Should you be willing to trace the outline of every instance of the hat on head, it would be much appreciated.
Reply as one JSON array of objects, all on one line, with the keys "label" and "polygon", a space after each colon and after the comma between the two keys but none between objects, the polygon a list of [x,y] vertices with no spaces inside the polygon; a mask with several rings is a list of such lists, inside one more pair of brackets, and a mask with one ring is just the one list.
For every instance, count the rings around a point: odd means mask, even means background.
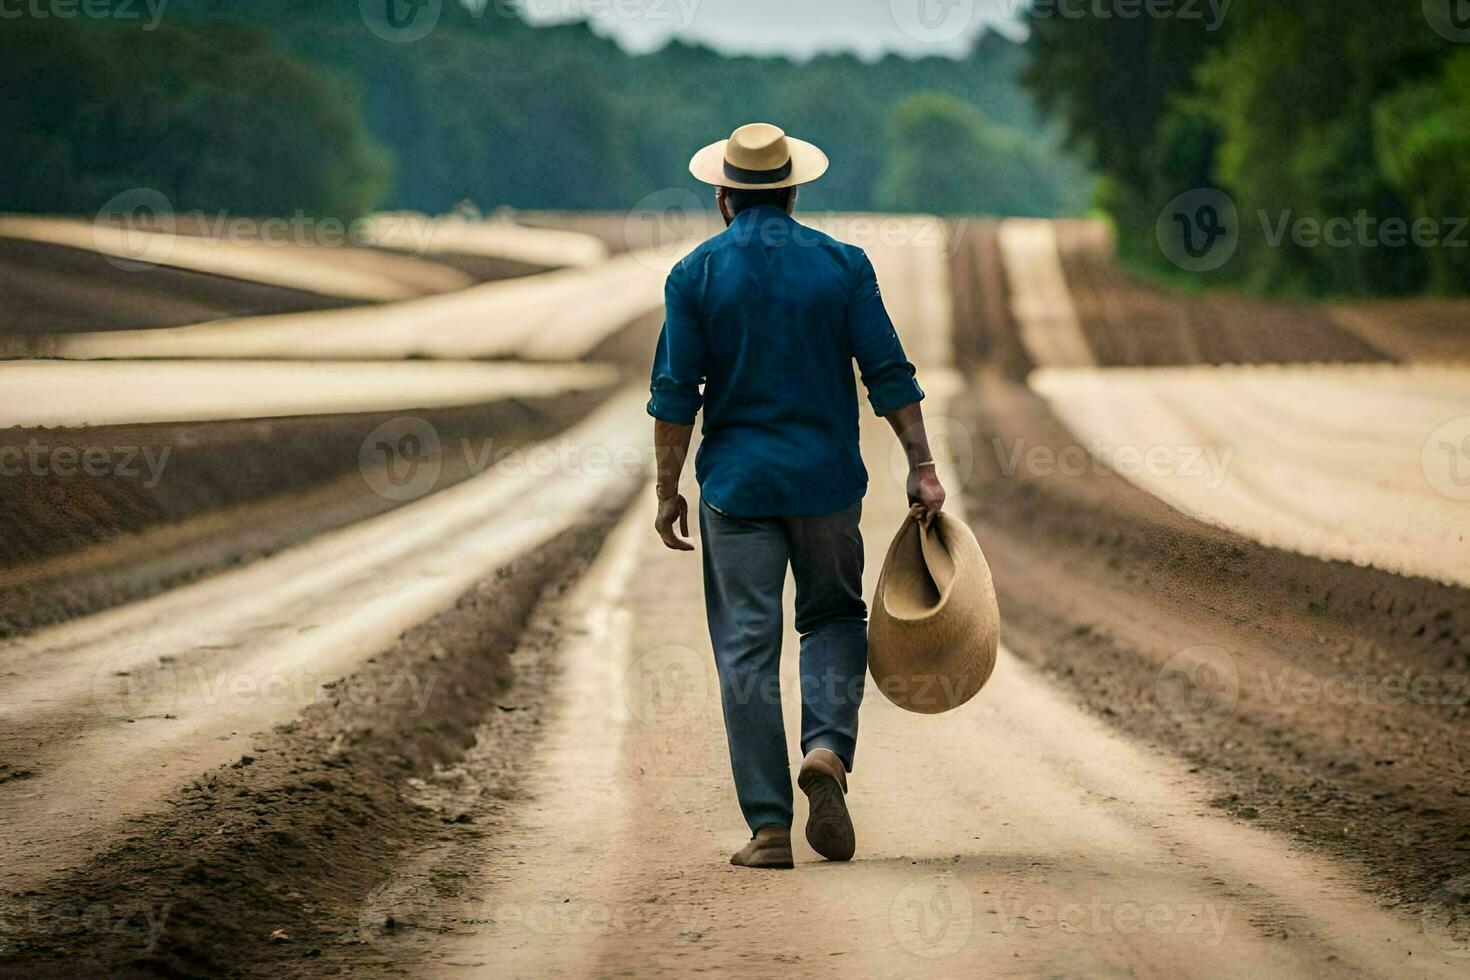
[{"label": "hat on head", "polygon": [[691,159],[689,167],[692,176],[705,183],[743,190],[779,189],[812,181],[821,176],[828,168],[828,158],[817,146],[788,136],[779,127],[765,123],[752,123],[737,128],[728,140],[720,140],[701,149]]}]

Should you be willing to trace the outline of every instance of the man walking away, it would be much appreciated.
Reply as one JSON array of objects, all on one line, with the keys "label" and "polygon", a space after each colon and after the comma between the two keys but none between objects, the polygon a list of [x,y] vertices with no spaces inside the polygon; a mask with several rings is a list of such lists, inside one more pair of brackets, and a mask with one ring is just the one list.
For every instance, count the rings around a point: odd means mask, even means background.
[{"label": "man walking away", "polygon": [[945,501],[930,455],[919,402],[924,397],[885,307],[867,254],[793,220],[798,185],[818,178],[829,164],[822,150],[757,122],[699,151],[689,164],[694,177],[717,187],[716,200],[727,230],[700,245],[672,269],[665,287],[666,316],[655,356],[648,413],[654,417],[658,464],[656,529],[668,548],[689,552],[687,503],[677,490],[697,414],[704,409],[702,440],[696,461],[707,617],[720,684],[728,744],[739,804],[753,836],[730,863],[753,868],[792,868],[793,795],[779,693],[783,582],[789,565],[796,583],[795,620],[800,642],[802,760],[797,783],[809,799],[808,842],[825,859],[849,860],[856,847],[845,797],[854,759],[867,662],[867,621],[862,588],[863,548],[858,522],[868,477],[859,452],[859,412],[852,365],[855,359],[873,410],[888,420],[904,446],[910,469],[907,492],[917,518],[937,514]]}]

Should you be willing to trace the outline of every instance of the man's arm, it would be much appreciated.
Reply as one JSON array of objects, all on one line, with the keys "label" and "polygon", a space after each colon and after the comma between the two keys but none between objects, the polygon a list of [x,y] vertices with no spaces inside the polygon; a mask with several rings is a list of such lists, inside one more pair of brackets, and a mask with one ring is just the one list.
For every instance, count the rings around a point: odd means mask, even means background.
[{"label": "man's arm", "polygon": [[[679,492],[680,478],[693,433],[693,425],[678,424],[656,419],[654,425],[654,436],[657,472],[656,488],[658,505],[655,528],[666,546],[672,550],[691,551],[695,548],[687,539],[689,535],[687,501]],[[677,520],[678,533],[673,529]]]},{"label": "man's arm", "polygon": [[916,508],[915,515],[927,520],[942,510],[946,497],[945,492],[937,477],[935,465],[928,441],[920,403],[915,402],[889,413],[885,417],[899,439],[908,461],[909,469],[906,489],[911,508]]},{"label": "man's arm", "polygon": [[[705,376],[706,344],[697,315],[680,290],[677,265],[665,284],[665,320],[654,357],[648,413],[654,418],[654,439],[656,456],[658,509],[655,527],[666,546],[674,550],[691,551],[695,548],[688,540],[688,504],[677,490],[693,432],[693,424],[703,401],[700,388]],[[676,521],[683,538],[674,532]]]},{"label": "man's arm", "polygon": [[915,380],[915,369],[906,357],[900,341],[884,306],[874,270],[867,256],[862,254],[848,310],[848,326],[851,346],[874,411],[887,420],[902,444],[909,463],[909,473],[906,490],[915,515],[927,520],[942,509],[946,495],[937,477],[920,406],[924,393]]}]

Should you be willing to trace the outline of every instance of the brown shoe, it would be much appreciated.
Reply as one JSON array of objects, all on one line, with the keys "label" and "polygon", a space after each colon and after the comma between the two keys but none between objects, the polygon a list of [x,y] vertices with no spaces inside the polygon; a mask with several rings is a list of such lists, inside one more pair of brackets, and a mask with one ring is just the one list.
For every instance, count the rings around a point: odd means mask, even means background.
[{"label": "brown shoe", "polygon": [[744,847],[730,858],[730,863],[735,866],[764,869],[789,869],[794,867],[789,828],[769,825],[760,829]]},{"label": "brown shoe", "polygon": [[824,748],[816,748],[807,754],[800,767],[798,785],[809,799],[809,816],[806,828],[807,841],[817,853],[828,860],[846,861],[851,859],[855,851],[855,834],[845,801],[846,786],[846,768],[834,752]]}]

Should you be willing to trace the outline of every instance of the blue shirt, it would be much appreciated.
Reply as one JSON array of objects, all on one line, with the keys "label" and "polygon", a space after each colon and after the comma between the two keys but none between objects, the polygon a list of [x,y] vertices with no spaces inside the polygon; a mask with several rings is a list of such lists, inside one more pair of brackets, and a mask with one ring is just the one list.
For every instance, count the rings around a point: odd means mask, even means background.
[{"label": "blue shirt", "polygon": [[882,300],[873,266],[864,251],[800,224],[776,206],[762,206],[743,210],[725,231],[701,244],[672,269],[665,286],[666,314],[653,365],[649,414],[668,423],[691,424],[704,407],[703,437],[695,463],[703,498],[720,511],[735,517],[799,516],[833,513],[861,500],[868,477],[859,452],[857,395],[852,363],[855,358],[873,410],[882,416],[924,398]]}]

